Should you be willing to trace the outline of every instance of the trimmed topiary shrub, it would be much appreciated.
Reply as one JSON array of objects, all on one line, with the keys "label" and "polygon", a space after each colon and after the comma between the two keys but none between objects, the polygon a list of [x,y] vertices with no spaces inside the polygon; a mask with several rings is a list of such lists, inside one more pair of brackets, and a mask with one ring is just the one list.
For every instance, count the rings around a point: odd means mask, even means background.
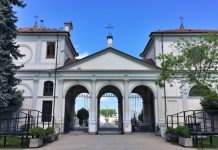
[{"label": "trimmed topiary shrub", "polygon": [[88,110],[84,109],[86,108],[83,108],[79,109],[77,113],[77,117],[79,120],[79,124],[82,125],[84,120],[87,120],[89,118],[89,114]]}]

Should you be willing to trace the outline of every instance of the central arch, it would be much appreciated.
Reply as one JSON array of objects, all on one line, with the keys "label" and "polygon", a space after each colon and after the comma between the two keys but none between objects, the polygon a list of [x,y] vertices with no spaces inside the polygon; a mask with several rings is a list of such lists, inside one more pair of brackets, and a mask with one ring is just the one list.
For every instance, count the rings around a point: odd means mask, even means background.
[{"label": "central arch", "polygon": [[[97,116],[98,120],[97,118],[98,129],[98,133],[101,132],[108,131],[112,130],[110,131],[119,131],[119,133],[123,133],[123,97],[121,91],[116,86],[112,85],[107,85],[103,87],[102,87],[99,92],[97,97],[98,103],[98,108],[97,110],[98,114]],[[107,93],[111,93],[117,98],[118,106],[118,128],[116,129],[111,129],[113,128],[108,129],[102,128],[100,126],[100,103],[102,96],[106,94]]]}]

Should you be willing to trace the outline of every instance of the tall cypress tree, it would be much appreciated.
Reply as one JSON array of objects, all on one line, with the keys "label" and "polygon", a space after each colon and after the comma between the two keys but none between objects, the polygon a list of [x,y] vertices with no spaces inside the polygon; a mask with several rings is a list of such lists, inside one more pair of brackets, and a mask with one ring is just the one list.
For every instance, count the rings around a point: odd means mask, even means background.
[{"label": "tall cypress tree", "polygon": [[23,55],[20,54],[18,49],[18,45],[15,43],[15,39],[17,34],[16,26],[15,24],[18,20],[16,16],[15,17],[16,12],[13,11],[13,6],[21,7],[21,8],[25,7],[25,5],[23,1],[19,0],[0,0],[0,109],[6,108],[17,108],[21,106],[23,100],[22,93],[16,90],[15,86],[21,81],[15,77],[16,70],[20,68],[20,66],[16,66],[13,62],[13,59],[17,59],[22,57]]}]

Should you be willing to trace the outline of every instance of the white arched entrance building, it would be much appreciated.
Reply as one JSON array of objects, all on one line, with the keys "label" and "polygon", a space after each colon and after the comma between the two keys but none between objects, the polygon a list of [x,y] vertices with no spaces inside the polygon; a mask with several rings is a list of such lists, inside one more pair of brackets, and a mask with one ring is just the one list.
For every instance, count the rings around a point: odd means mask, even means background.
[{"label": "white arched entrance building", "polygon": [[[65,30],[59,30],[35,27],[31,28],[18,28],[19,32],[16,41],[20,46],[20,52],[26,55],[21,59],[14,61],[17,65],[25,65],[22,69],[17,72],[16,76],[22,80],[21,84],[17,88],[24,91],[23,95],[25,99],[22,108],[38,110],[43,112],[44,108],[48,114],[54,114],[55,118],[55,126],[62,132],[68,132],[71,127],[72,121],[72,115],[75,111],[75,98],[80,94],[85,92],[88,96],[89,105],[88,107],[89,111],[88,132],[95,134],[99,131],[99,99],[106,93],[113,93],[118,99],[119,122],[122,133],[132,133],[131,118],[131,109],[132,94],[137,94],[142,98],[143,106],[144,119],[147,129],[154,131],[156,125],[165,126],[165,116],[171,114],[186,110],[200,108],[199,102],[201,98],[189,94],[190,85],[182,84],[176,81],[172,85],[166,84],[166,92],[164,95],[164,90],[155,84],[155,82],[161,70],[160,65],[161,61],[156,58],[161,53],[167,53],[172,51],[170,45],[180,37],[197,39],[198,37],[206,32],[213,32],[209,30],[191,30],[181,29],[152,32],[149,41],[144,50],[140,55],[143,59],[139,59],[112,48],[112,35],[107,36],[109,46],[105,49],[81,59],[75,59],[78,55],[70,39],[70,34],[72,27],[72,23],[65,23]],[[54,73],[56,67],[56,77]]]},{"label": "white arched entrance building", "polygon": [[[134,89],[140,86],[148,87],[151,91],[154,96],[153,100],[154,102],[152,107],[154,107],[155,120],[153,121],[156,123],[163,117],[162,120],[164,120],[164,116],[159,116],[158,117],[158,113],[164,114],[164,109],[158,109],[163,111],[161,112],[156,108],[163,106],[161,101],[158,101],[158,89],[155,84],[155,80],[157,79],[160,69],[159,68],[145,63],[139,60],[121,52],[110,47],[95,54],[82,59],[72,64],[67,65],[63,67],[58,68],[57,74],[58,78],[58,87],[64,87],[58,90],[58,95],[64,95],[57,98],[56,112],[60,122],[62,122],[66,116],[66,110],[67,94],[73,87],[78,86],[77,90],[71,92],[72,95],[77,95],[85,92],[89,94],[89,114],[90,112],[89,121],[89,133],[97,133],[98,129],[98,104],[99,94],[104,94],[100,91],[105,90],[102,92],[111,92],[120,95],[119,99],[122,105],[122,128],[124,133],[131,133],[131,94]],[[65,120],[65,124],[67,123]]]}]

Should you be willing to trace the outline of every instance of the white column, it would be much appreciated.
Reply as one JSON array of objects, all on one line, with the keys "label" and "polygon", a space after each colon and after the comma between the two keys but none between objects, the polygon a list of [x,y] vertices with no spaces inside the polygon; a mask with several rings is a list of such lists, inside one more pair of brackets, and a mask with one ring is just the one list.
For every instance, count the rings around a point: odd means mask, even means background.
[{"label": "white column", "polygon": [[[38,79],[34,79],[33,82],[33,95],[32,108],[34,110],[39,110],[37,108],[37,104],[38,90],[38,86],[39,80]],[[42,89],[43,91],[44,86]]]},{"label": "white column", "polygon": [[129,84],[129,80],[124,80],[124,108],[123,113],[124,111],[123,116],[124,114],[123,118],[124,116],[123,121],[123,129],[124,133],[130,133],[132,132],[131,123],[131,117],[130,102],[128,88]]},{"label": "white column", "polygon": [[97,132],[97,105],[96,90],[96,80],[92,80],[91,83],[91,97],[89,105],[90,110],[89,115],[90,113],[89,122],[89,133],[96,134]]}]

